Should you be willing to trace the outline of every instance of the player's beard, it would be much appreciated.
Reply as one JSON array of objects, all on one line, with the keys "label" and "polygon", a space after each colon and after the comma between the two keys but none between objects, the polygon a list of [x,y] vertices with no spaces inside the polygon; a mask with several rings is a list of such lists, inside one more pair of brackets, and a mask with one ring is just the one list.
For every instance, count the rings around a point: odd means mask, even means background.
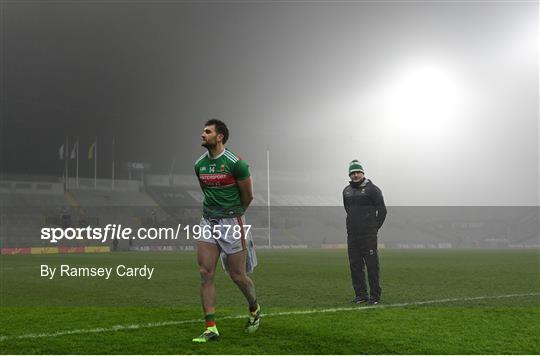
[{"label": "player's beard", "polygon": [[207,142],[204,142],[200,145],[208,149],[209,150],[214,149],[217,145],[217,143],[212,143],[205,141]]}]

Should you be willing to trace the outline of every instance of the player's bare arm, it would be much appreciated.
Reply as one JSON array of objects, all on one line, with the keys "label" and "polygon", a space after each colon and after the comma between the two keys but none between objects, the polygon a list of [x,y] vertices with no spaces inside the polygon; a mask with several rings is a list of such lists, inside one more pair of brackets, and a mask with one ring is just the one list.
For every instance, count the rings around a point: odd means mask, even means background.
[{"label": "player's bare arm", "polygon": [[243,207],[245,211],[249,206],[253,199],[253,189],[252,180],[250,176],[245,179],[237,181],[238,189],[239,187],[240,196],[242,207]]}]

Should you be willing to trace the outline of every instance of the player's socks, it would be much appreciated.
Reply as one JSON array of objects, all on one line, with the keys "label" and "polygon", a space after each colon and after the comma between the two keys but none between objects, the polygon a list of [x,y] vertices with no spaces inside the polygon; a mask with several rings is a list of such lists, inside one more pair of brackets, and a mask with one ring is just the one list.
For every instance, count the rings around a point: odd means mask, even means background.
[{"label": "player's socks", "polygon": [[249,305],[249,311],[252,316],[255,316],[260,309],[260,307],[256,300],[254,303]]},{"label": "player's socks", "polygon": [[216,326],[215,315],[214,313],[209,313],[211,314],[206,314],[205,317],[206,326],[209,327],[214,327]]}]

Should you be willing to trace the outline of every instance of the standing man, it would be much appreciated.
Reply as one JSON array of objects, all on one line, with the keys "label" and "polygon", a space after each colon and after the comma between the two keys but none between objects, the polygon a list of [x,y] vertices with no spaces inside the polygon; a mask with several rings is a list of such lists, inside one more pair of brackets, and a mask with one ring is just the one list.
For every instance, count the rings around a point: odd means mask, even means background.
[{"label": "standing man", "polygon": [[248,164],[241,158],[224,147],[230,135],[227,126],[220,120],[212,119],[206,122],[202,135],[202,144],[207,150],[195,163],[195,171],[204,195],[203,216],[200,223],[201,237],[197,243],[197,256],[201,280],[200,291],[201,300],[206,323],[206,330],[198,337],[192,341],[200,343],[217,340],[219,336],[215,318],[215,291],[214,278],[216,267],[220,254],[224,254],[224,265],[232,280],[239,288],[247,300],[249,311],[249,315],[245,331],[251,334],[258,329],[262,310],[257,302],[254,284],[246,273],[251,272],[257,263],[249,231],[249,226],[245,226],[244,214],[253,198],[252,182]]},{"label": "standing man", "polygon": [[[343,201],[347,216],[346,221],[347,231],[348,253],[353,287],[355,292],[355,298],[351,301],[356,304],[367,303],[375,305],[380,302],[381,292],[379,281],[379,263],[377,247],[377,234],[385,219],[387,212],[381,190],[364,176],[364,170],[358,160],[353,160],[349,165],[350,184],[343,191]],[[368,295],[365,278],[364,267],[367,267],[367,271],[369,286],[369,295]]]}]

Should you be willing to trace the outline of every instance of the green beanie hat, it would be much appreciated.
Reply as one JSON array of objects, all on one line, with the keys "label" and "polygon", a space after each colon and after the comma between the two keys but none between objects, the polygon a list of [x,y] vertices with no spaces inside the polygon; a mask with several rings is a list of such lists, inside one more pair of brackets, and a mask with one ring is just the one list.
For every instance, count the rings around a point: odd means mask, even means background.
[{"label": "green beanie hat", "polygon": [[354,172],[360,172],[364,173],[364,170],[362,166],[359,162],[358,160],[354,160],[350,162],[349,167],[349,175]]}]

